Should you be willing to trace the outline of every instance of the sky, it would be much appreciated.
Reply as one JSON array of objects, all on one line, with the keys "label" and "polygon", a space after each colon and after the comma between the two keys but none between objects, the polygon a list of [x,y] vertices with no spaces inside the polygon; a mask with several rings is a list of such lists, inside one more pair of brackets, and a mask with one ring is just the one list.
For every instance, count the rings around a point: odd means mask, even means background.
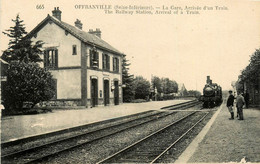
[{"label": "sky", "polygon": [[[83,31],[100,28],[102,32],[102,38],[118,50],[127,55],[127,58],[131,64],[130,69],[130,73],[136,76],[140,75],[151,81],[151,76],[166,77],[179,83],[183,83],[188,90],[202,90],[206,82],[206,76],[210,76],[214,83],[218,83],[224,90],[231,89],[231,81],[236,81],[241,72],[249,63],[250,56],[254,53],[255,49],[260,48],[260,1],[238,0],[213,0],[209,1],[199,0],[122,0],[73,0],[64,2],[60,0],[53,1],[49,0],[2,0],[0,7],[0,28],[1,32],[9,28],[14,25],[11,19],[15,19],[16,15],[19,14],[25,25],[28,32],[30,31],[49,14],[51,15],[54,7],[59,7],[62,12],[61,20],[73,25],[77,18],[83,23]],[[144,6],[152,6],[154,15],[146,14],[116,14],[114,8],[117,6],[124,7],[129,5]],[[78,5],[111,5],[113,14],[106,14],[103,9],[76,9]],[[182,7],[184,14],[180,14],[180,10],[175,14],[154,14],[157,9],[161,11],[163,7]],[[5,50],[8,46],[9,38],[1,33],[0,38],[1,43],[0,47],[1,51]],[[198,14],[186,14],[185,6],[192,8],[201,7]],[[216,6],[222,7],[228,10],[216,10]],[[43,9],[38,8],[43,5]],[[211,6],[214,10],[209,10]],[[173,12],[177,10],[170,10]]]}]

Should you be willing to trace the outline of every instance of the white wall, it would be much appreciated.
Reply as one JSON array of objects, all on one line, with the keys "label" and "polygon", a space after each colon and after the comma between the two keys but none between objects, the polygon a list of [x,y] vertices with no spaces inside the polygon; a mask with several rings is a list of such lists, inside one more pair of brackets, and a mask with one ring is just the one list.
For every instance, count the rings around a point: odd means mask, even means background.
[{"label": "white wall", "polygon": [[[58,50],[58,68],[64,67],[68,67],[79,66],[81,65],[81,41],[76,38],[70,34],[65,35],[65,31],[54,23],[47,23],[37,34],[37,38],[33,37],[32,40],[35,42],[41,39],[45,43],[43,48],[49,48],[55,46]],[[81,73],[80,69],[65,69],[63,70],[51,70],[53,78],[57,79],[57,99],[81,99]],[[77,55],[72,55],[72,49],[73,45],[76,45],[77,51]],[[41,63],[42,68],[44,63]]]},{"label": "white wall", "polygon": [[[58,52],[58,67],[80,66],[81,62],[81,51],[80,53],[81,47],[81,41],[76,38],[70,34],[66,35],[65,36],[65,31],[54,23],[47,23],[37,34],[36,38],[33,37],[32,40],[35,41],[41,40],[45,42],[44,47],[49,48],[47,47],[57,46]],[[77,50],[77,55],[72,55],[72,46],[76,44]]]},{"label": "white wall", "polygon": [[57,99],[80,99],[81,97],[81,70],[79,69],[67,69],[65,70],[51,71],[53,76],[53,78],[57,79]]}]

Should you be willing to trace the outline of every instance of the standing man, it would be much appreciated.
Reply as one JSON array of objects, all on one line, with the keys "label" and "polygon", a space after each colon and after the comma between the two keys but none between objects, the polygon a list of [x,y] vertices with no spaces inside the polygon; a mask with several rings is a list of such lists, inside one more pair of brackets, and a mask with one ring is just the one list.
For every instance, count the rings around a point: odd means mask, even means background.
[{"label": "standing man", "polygon": [[238,97],[237,95],[236,102],[237,102],[236,105],[239,116],[239,119],[237,120],[243,120],[244,119],[243,116],[243,107],[245,103],[244,97],[241,95],[241,92],[238,92]]},{"label": "standing man", "polygon": [[232,92],[230,89],[229,94],[230,94],[227,101],[227,105],[225,106],[227,106],[229,111],[231,115],[231,118],[228,118],[231,120],[232,119],[233,121],[234,117],[234,112],[233,108],[234,100],[234,95],[233,97]]}]

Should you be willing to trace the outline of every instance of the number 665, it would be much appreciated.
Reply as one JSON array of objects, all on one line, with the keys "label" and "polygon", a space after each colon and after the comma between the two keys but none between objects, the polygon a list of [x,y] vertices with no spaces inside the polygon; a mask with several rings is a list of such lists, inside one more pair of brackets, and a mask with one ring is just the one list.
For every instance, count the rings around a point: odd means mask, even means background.
[{"label": "number 665", "polygon": [[37,6],[36,4],[36,9],[44,9],[44,4],[38,4]]}]

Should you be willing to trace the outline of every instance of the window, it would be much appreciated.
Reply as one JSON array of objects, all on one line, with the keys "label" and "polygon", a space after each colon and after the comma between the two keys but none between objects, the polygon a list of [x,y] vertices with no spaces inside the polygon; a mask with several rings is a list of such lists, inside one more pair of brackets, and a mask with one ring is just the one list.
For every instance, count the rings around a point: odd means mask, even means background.
[{"label": "window", "polygon": [[113,60],[113,71],[115,72],[119,72],[119,59],[116,57],[114,57]]},{"label": "window", "polygon": [[95,51],[91,50],[90,51],[90,67],[94,68],[98,68],[99,66],[99,53]]},{"label": "window", "polygon": [[102,58],[103,68],[104,70],[108,70],[109,72],[110,68],[110,56],[107,54],[102,54]]},{"label": "window", "polygon": [[44,67],[53,68],[57,68],[58,66],[58,50],[56,49],[48,49],[44,51]]},{"label": "window", "polygon": [[77,55],[77,49],[76,45],[73,45],[72,48],[72,53],[73,51],[72,55]]}]

